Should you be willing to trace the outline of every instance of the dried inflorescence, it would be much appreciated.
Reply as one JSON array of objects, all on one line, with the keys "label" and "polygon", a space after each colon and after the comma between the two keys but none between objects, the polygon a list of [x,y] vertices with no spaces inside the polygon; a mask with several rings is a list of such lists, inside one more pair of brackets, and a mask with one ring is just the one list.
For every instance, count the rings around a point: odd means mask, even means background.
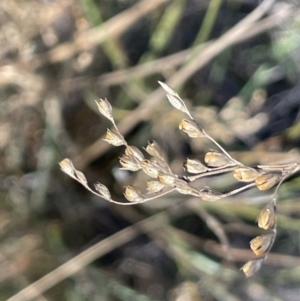
[{"label": "dried inflorescence", "polygon": [[[204,157],[205,165],[197,159],[188,159],[184,165],[185,170],[192,175],[188,176],[180,176],[172,172],[164,153],[155,141],[150,142],[144,149],[150,157],[146,158],[141,150],[128,144],[115,123],[112,112],[112,106],[106,98],[96,101],[99,111],[102,115],[112,122],[113,128],[108,129],[104,140],[114,146],[125,146],[125,153],[118,159],[123,169],[135,172],[140,170],[151,178],[147,183],[147,193],[145,194],[135,186],[126,186],[124,195],[128,202],[119,202],[112,199],[111,194],[106,186],[100,183],[95,183],[95,190],[90,188],[84,175],[81,171],[76,170],[70,159],[65,159],[60,162],[61,170],[77,181],[94,194],[110,202],[122,205],[130,205],[142,203],[149,201],[176,190],[180,193],[197,197],[203,201],[214,201],[237,194],[255,186],[260,190],[267,190],[277,185],[274,193],[269,204],[262,209],[258,219],[258,226],[267,233],[256,237],[250,242],[250,248],[258,258],[246,263],[241,269],[248,278],[257,272],[268,255],[276,237],[276,196],[281,183],[289,176],[299,170],[299,163],[250,167],[246,166],[232,157],[226,150],[199,126],[192,116],[185,103],[176,92],[164,83],[158,82],[166,92],[168,99],[173,106],[187,115],[189,119],[183,119],[179,125],[179,129],[185,133],[191,138],[208,138],[219,150],[209,150]],[[246,184],[240,188],[224,193],[216,191],[209,187],[195,187],[190,184],[198,178],[227,173],[231,171],[235,179]]]},{"label": "dried inflorescence", "polygon": [[262,209],[258,218],[258,226],[263,229],[268,231],[268,233],[258,236],[251,240],[250,245],[251,249],[258,258],[250,261],[245,264],[241,269],[245,274],[248,278],[254,274],[258,271],[262,264],[267,258],[267,256],[274,242],[276,235],[276,198],[274,197],[269,204]]}]

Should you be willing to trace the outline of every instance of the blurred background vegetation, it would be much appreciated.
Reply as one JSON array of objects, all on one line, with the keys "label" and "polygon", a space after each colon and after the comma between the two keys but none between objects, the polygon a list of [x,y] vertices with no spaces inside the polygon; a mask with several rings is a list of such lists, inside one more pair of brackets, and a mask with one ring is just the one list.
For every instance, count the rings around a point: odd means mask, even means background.
[{"label": "blurred background vegetation", "polygon": [[[212,145],[200,139],[192,141],[178,130],[178,123],[183,115],[170,106],[157,81],[168,82],[186,101],[198,122],[237,159],[247,165],[299,161],[300,117],[300,6],[298,1],[213,0],[1,0],[0,5],[0,191],[1,195],[0,210],[0,300],[5,300],[90,247],[128,227],[131,235],[125,232],[98,248],[92,259],[75,262],[68,267],[69,275],[43,288],[39,287],[37,300],[90,300],[169,300],[173,301],[248,300],[299,300],[300,262],[299,178],[295,176],[284,183],[279,192],[278,221],[278,236],[268,260],[256,276],[246,279],[238,269],[253,256],[248,242],[259,233],[255,221],[260,209],[268,200],[268,194],[253,190],[231,199],[209,204],[175,194],[138,206],[117,206],[95,197],[60,171],[58,162],[67,157],[73,160],[76,167],[85,173],[90,183],[100,181],[110,189],[115,199],[122,201],[124,185],[133,184],[144,190],[146,179],[144,175],[119,171],[118,158],[125,149],[108,147],[101,139],[110,123],[98,114],[94,100],[106,97],[114,107],[114,117],[129,143],[144,148],[149,140],[155,139],[167,154],[173,170],[180,174],[186,157],[202,159]],[[237,187],[232,174],[199,180],[199,186],[211,186],[223,192]],[[149,217],[147,227],[133,225]],[[22,293],[17,300],[31,300]],[[81,268],[75,273],[76,264]]]}]

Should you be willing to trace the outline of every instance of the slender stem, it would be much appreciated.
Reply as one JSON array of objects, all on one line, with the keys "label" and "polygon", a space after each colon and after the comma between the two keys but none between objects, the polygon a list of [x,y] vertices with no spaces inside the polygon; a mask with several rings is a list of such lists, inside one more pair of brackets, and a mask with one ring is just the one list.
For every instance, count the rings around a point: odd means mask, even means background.
[{"label": "slender stem", "polygon": [[207,170],[207,171],[200,174],[199,174],[192,176],[188,176],[184,177],[184,179],[190,182],[194,181],[199,178],[209,176],[221,174],[227,172],[234,170],[237,166],[237,165],[228,166],[228,165],[225,167],[210,169]]},{"label": "slender stem", "polygon": [[221,195],[221,198],[225,198],[231,196],[232,196],[239,193],[240,192],[244,191],[255,186],[256,185],[254,181],[253,183],[251,183],[242,187],[239,188],[231,191],[227,193]]},{"label": "slender stem", "polygon": [[293,167],[293,173],[299,165],[300,164],[296,162],[296,163],[279,164],[269,165],[258,165],[257,167],[265,171],[282,171],[280,172],[287,170],[291,170]]},{"label": "slender stem", "polygon": [[155,199],[165,195],[175,190],[175,188],[172,188],[166,191],[160,193],[152,197],[146,198],[141,201],[133,202],[129,202],[127,203],[116,201],[110,198],[106,198],[106,197],[96,192],[87,185],[84,184],[74,176],[69,175],[71,176],[71,177],[82,185],[88,190],[95,195],[107,201],[115,204],[127,206],[139,204],[147,202]]}]

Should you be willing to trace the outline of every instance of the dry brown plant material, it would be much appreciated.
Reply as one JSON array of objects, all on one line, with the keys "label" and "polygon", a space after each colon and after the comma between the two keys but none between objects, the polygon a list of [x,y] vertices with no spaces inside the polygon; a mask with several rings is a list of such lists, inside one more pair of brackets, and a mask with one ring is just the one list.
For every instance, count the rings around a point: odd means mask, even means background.
[{"label": "dry brown plant material", "polygon": [[231,162],[228,157],[221,153],[214,151],[209,151],[211,152],[207,152],[204,158],[204,160],[209,167],[221,167],[229,165]]},{"label": "dry brown plant material", "polygon": [[266,235],[262,235],[258,236],[251,240],[250,245],[251,248],[254,253],[258,256],[262,256],[266,254],[270,248],[272,244],[274,239],[274,235],[272,234],[268,234]]},{"label": "dry brown plant material", "polygon": [[253,168],[248,167],[246,166],[242,166],[244,167],[239,167],[235,169],[234,168],[233,175],[238,181],[247,182],[251,182],[255,180],[260,174],[258,171]]},{"label": "dry brown plant material", "polygon": [[247,262],[241,269],[243,271],[246,276],[246,277],[250,277],[254,275],[260,269],[263,262],[263,259],[260,259],[256,260],[252,260]]},{"label": "dry brown plant material", "polygon": [[192,159],[187,158],[187,160],[184,166],[185,169],[190,173],[194,174],[198,174],[204,172],[208,170],[208,168],[202,164],[199,160],[195,159],[191,160]]},{"label": "dry brown plant material", "polygon": [[144,198],[141,191],[136,187],[132,186],[127,186],[125,190],[124,195],[128,201],[133,202],[140,202],[144,200]]},{"label": "dry brown plant material", "polygon": [[161,181],[152,180],[148,180],[147,183],[147,192],[150,193],[155,193],[160,192],[164,187],[165,189],[165,185],[160,182]]},{"label": "dry brown plant material", "polygon": [[267,190],[271,188],[281,180],[282,176],[283,175],[278,174],[268,173],[258,176],[255,180],[255,182],[258,189],[264,191],[262,190]]},{"label": "dry brown plant material", "polygon": [[107,129],[107,132],[104,141],[108,142],[108,143],[113,145],[116,146],[126,145],[126,143],[123,136],[119,133],[114,130]]},{"label": "dry brown plant material", "polygon": [[150,141],[145,149],[148,154],[152,156],[160,159],[164,161],[165,159],[165,155],[161,148],[159,146],[156,141],[153,140],[150,144]]},{"label": "dry brown plant material", "polygon": [[201,130],[194,121],[185,119],[184,119],[180,122],[179,127],[179,129],[185,133],[191,138],[196,138],[205,137],[202,131]]},{"label": "dry brown plant material", "polygon": [[123,170],[137,171],[142,168],[141,167],[140,162],[136,160],[136,158],[130,155],[124,154],[123,155],[119,160],[120,164],[124,167],[120,169],[124,169]]},{"label": "dry brown plant material", "polygon": [[[114,121],[112,107],[107,99],[101,99],[96,102],[99,112],[105,117],[112,122],[113,128],[108,129],[104,140],[114,146],[125,146],[125,152],[120,158],[121,168],[135,172],[140,170],[153,179],[147,181],[147,193],[154,196],[144,195],[140,189],[134,186],[126,186],[124,195],[128,202],[121,202],[113,200],[107,187],[100,183],[95,184],[95,191],[88,186],[87,180],[82,172],[76,170],[71,160],[67,158],[60,162],[61,170],[80,183],[92,193],[112,203],[123,205],[130,205],[142,203],[158,198],[175,190],[181,194],[190,195],[198,198],[203,201],[213,202],[245,191],[255,186],[260,190],[268,190],[276,185],[275,193],[270,197],[270,203],[263,208],[258,218],[258,226],[269,232],[253,238],[250,243],[250,248],[259,259],[247,262],[241,269],[247,277],[254,275],[260,268],[270,252],[276,236],[276,210],[277,192],[280,186],[285,179],[299,170],[299,162],[287,164],[267,165],[261,165],[254,167],[249,167],[233,158],[226,150],[196,123],[185,103],[176,92],[164,83],[159,82],[167,94],[167,98],[174,107],[187,115],[189,119],[183,119],[179,125],[179,129],[184,132],[191,138],[209,139],[219,150],[207,152],[203,159],[205,164],[197,159],[187,159],[184,168],[193,176],[181,176],[173,173],[167,161],[164,153],[155,141],[150,142],[144,149],[151,158],[146,158],[141,150],[134,146],[129,146]],[[243,186],[225,193],[220,192],[208,187],[194,187],[190,184],[198,178],[215,175],[219,175],[231,172],[236,180],[248,183]]]},{"label": "dry brown plant material", "polygon": [[274,203],[272,201],[271,203],[267,205],[262,209],[258,218],[258,226],[263,229],[267,230],[274,227],[274,226],[276,222],[276,207]]}]

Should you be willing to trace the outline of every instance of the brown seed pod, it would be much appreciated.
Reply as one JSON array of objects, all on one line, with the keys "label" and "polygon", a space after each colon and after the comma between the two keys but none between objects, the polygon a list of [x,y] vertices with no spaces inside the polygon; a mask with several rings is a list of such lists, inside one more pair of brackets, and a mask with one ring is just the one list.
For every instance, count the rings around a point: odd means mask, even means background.
[{"label": "brown seed pod", "polygon": [[124,170],[137,171],[140,169],[141,169],[140,163],[131,155],[123,154],[119,161],[120,163],[123,167],[124,168],[120,168]]},{"label": "brown seed pod", "polygon": [[275,185],[280,181],[281,177],[279,174],[271,173],[266,173],[257,177],[255,180],[256,185],[258,189],[262,191],[267,190],[271,188]]},{"label": "brown seed pod", "polygon": [[98,107],[99,112],[104,116],[110,120],[113,120],[112,113],[112,107],[109,101],[105,98],[106,99],[100,99],[99,101],[95,101]]},{"label": "brown seed pod", "polygon": [[167,162],[158,158],[154,157],[155,158],[151,158],[150,160],[153,165],[157,167],[157,169],[162,173],[166,173],[164,174],[171,173],[172,173],[170,167]]},{"label": "brown seed pod", "polygon": [[203,173],[203,172],[207,171],[207,167],[202,164],[199,160],[193,159],[194,160],[187,158],[187,160],[184,166],[186,170],[190,173],[195,174]]},{"label": "brown seed pod", "polygon": [[164,153],[156,141],[153,140],[152,142],[148,142],[148,144],[145,149],[149,155],[153,156],[154,157],[158,158],[162,160],[165,160],[165,155]]},{"label": "brown seed pod", "polygon": [[262,256],[266,254],[268,252],[272,245],[274,240],[274,234],[272,233],[264,235],[262,235],[258,236],[251,240],[250,245],[251,248],[254,253],[258,256]]},{"label": "brown seed pod", "polygon": [[133,202],[139,202],[143,200],[144,200],[144,198],[141,191],[137,188],[134,186],[126,186],[126,188],[124,194],[124,195],[128,201]]},{"label": "brown seed pod", "polygon": [[158,181],[154,180],[148,180],[147,183],[147,192],[150,193],[156,193],[160,191],[167,186],[165,186],[165,185]]},{"label": "brown seed pod", "polygon": [[102,139],[105,141],[115,146],[126,145],[126,143],[123,136],[114,130],[107,129],[107,133],[106,134],[105,139]]},{"label": "brown seed pod", "polygon": [[151,161],[147,159],[146,159],[141,162],[141,167],[144,172],[145,173],[149,176],[153,178],[157,178],[159,174],[159,170],[157,166]]},{"label": "brown seed pod", "polygon": [[159,182],[167,186],[174,186],[177,179],[174,175],[170,174],[159,174],[158,177]]},{"label": "brown seed pod", "polygon": [[225,156],[224,154],[214,151],[209,151],[211,152],[207,152],[204,158],[204,160],[207,164],[208,166],[213,167],[220,167],[225,166],[231,163],[230,159]]},{"label": "brown seed pod", "polygon": [[184,102],[176,92],[167,85],[165,83],[158,81],[158,82],[165,91],[167,93],[167,97],[170,103],[177,109],[187,114],[191,117],[191,116]]},{"label": "brown seed pod", "polygon": [[87,180],[85,176],[81,171],[75,170],[75,173],[76,177],[80,182],[82,184],[85,186],[87,185]]},{"label": "brown seed pod", "polygon": [[107,199],[111,199],[111,195],[108,189],[104,184],[100,183],[96,183],[95,186],[95,188],[99,193],[101,195],[105,198]]},{"label": "brown seed pod", "polygon": [[64,159],[60,162],[59,163],[60,166],[62,171],[67,174],[71,176],[73,176],[75,171],[74,165],[73,164],[71,160],[67,158]]},{"label": "brown seed pod", "polygon": [[179,129],[187,134],[190,138],[194,138],[205,137],[205,136],[202,129],[198,127],[198,126],[194,121],[186,119],[184,119],[180,122],[179,127]]},{"label": "brown seed pod", "polygon": [[245,167],[239,167],[235,169],[234,168],[233,175],[238,181],[247,182],[251,182],[255,180],[260,174],[258,171],[253,168],[248,167],[244,166]]},{"label": "brown seed pod", "polygon": [[192,195],[198,197],[200,196],[200,191],[195,188],[191,186],[185,181],[181,179],[176,179],[175,184],[176,189],[179,193],[188,195]]},{"label": "brown seed pod", "polygon": [[262,209],[258,218],[258,226],[263,229],[267,230],[268,229],[273,228],[276,222],[276,207],[273,201],[271,203],[267,205]]},{"label": "brown seed pod", "polygon": [[129,155],[133,156],[136,160],[140,161],[144,160],[144,156],[143,154],[137,147],[133,146],[129,145],[131,146],[127,146],[125,150],[125,154],[128,155]]},{"label": "brown seed pod", "polygon": [[256,259],[258,260],[253,260],[249,261],[244,265],[243,265],[241,269],[244,273],[247,276],[245,277],[250,277],[254,275],[260,268],[262,264],[263,260],[264,259]]}]

